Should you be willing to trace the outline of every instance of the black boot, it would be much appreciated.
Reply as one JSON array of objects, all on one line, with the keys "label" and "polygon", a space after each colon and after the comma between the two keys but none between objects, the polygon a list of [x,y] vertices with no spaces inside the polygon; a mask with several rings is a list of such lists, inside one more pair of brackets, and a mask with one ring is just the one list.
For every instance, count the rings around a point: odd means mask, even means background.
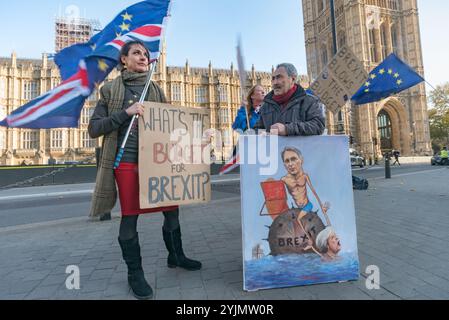
[{"label": "black boot", "polygon": [[166,231],[162,227],[164,241],[169,254],[167,261],[168,268],[173,268],[180,267],[190,271],[200,270],[202,266],[201,262],[189,259],[185,256],[182,248],[181,231],[180,227],[179,227],[173,231]]},{"label": "black boot", "polygon": [[145,279],[142,264],[138,234],[134,238],[124,241],[119,238],[118,240],[122,251],[123,257],[127,265],[128,269],[128,282],[131,288],[134,295],[137,299],[144,300],[151,299],[153,295],[152,289]]}]

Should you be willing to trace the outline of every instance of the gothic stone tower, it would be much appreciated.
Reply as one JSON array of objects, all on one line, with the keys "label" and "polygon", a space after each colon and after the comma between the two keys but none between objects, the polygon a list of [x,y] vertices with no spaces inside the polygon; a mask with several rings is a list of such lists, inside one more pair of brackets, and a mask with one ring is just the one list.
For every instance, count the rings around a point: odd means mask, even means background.
[{"label": "gothic stone tower", "polygon": [[[335,6],[338,46],[348,45],[361,61],[369,72],[393,52],[420,74],[424,75],[423,61],[417,4],[417,0],[335,0]],[[354,147],[360,150],[367,157],[379,157],[383,151],[391,149],[400,150],[403,155],[420,155],[431,154],[431,148],[426,99],[425,86],[421,84],[399,94],[379,102],[360,106],[345,106],[335,114],[327,113],[327,126],[330,134],[351,134],[354,138]],[[308,69],[309,76],[312,80],[318,76],[332,56],[332,36],[329,0],[302,0]]]}]

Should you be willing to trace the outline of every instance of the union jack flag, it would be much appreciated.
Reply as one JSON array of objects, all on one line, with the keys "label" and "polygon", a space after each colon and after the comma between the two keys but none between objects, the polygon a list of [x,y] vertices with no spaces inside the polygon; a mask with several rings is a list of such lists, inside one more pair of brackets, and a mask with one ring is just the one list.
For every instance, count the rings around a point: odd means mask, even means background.
[{"label": "union jack flag", "polygon": [[161,41],[166,20],[169,15],[170,0],[147,0],[135,4],[125,9],[99,33],[93,36],[89,42],[72,46],[64,49],[55,56],[55,62],[59,68],[63,82],[59,86],[13,111],[10,115],[0,122],[0,126],[35,129],[64,128],[77,127],[84,102],[93,91],[118,64],[120,57],[120,51],[125,43],[134,40],[139,40],[145,43],[151,53],[150,60],[154,61],[158,59],[160,52]]},{"label": "union jack flag", "polygon": [[219,175],[223,175],[228,173],[232,171],[236,168],[240,166],[239,161],[240,161],[239,156],[238,154],[234,156],[219,170]]}]

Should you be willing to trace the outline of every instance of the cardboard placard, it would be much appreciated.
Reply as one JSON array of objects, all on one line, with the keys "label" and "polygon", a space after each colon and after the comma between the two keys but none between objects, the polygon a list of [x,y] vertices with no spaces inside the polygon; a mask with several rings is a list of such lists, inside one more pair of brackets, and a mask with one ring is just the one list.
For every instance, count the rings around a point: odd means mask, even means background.
[{"label": "cardboard placard", "polygon": [[176,107],[171,105],[152,102],[144,102],[145,110],[144,116],[139,118],[139,171],[140,193],[140,206],[143,209],[169,206],[210,202],[211,196],[210,157],[210,145],[204,137],[204,132],[210,128],[210,116],[208,110],[197,108]]},{"label": "cardboard placard", "polygon": [[363,84],[369,76],[360,60],[355,55],[347,46],[343,46],[338,52],[320,75],[311,86],[313,93],[319,97],[328,110],[334,113],[340,108],[345,105]]}]

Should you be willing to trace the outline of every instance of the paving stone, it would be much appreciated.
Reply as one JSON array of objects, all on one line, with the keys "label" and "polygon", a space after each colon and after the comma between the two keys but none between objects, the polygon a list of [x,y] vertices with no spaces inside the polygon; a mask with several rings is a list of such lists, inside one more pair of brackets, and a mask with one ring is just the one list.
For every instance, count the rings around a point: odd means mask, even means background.
[{"label": "paving stone", "polygon": [[206,300],[207,298],[207,294],[204,288],[200,287],[199,288],[191,289],[182,289],[181,287],[181,298],[184,300]]},{"label": "paving stone", "polygon": [[161,278],[163,277],[158,277],[157,280],[157,287],[158,289],[163,288],[170,288],[179,287],[180,284],[179,283],[178,279],[175,277],[167,277]]},{"label": "paving stone", "polygon": [[109,279],[111,278],[114,272],[114,269],[101,269],[99,270],[97,269],[90,274],[89,280],[94,280]]},{"label": "paving stone", "polygon": [[[191,273],[181,269],[168,269],[166,264],[167,252],[161,236],[162,215],[149,215],[139,220],[138,230],[140,234],[143,262],[146,277],[155,290],[155,299],[253,299],[257,300],[277,298],[299,300],[336,298],[341,299],[449,299],[449,248],[446,244],[448,224],[447,215],[439,209],[449,206],[449,199],[436,196],[448,177],[439,172],[427,172],[388,181],[381,179],[370,181],[372,188],[366,192],[355,192],[356,215],[361,272],[365,272],[368,265],[378,265],[381,271],[380,290],[367,290],[364,275],[356,282],[244,292],[242,267],[240,201],[233,200],[216,204],[182,207],[181,223],[183,230],[183,243],[187,255],[204,263],[201,271]],[[116,239],[119,225],[114,221],[110,223],[69,223],[62,228],[38,227],[28,230],[0,234],[0,254],[9,258],[0,261],[0,299],[16,298],[23,299],[134,299],[127,286],[127,268]],[[78,265],[81,272],[81,290],[70,291],[65,288],[65,281],[69,275],[65,272],[67,265]],[[415,195],[425,195],[426,201],[421,197],[410,197],[410,188],[416,189]],[[426,219],[421,218],[424,210]]]},{"label": "paving stone", "polygon": [[79,290],[83,293],[88,293],[98,291],[105,291],[108,285],[108,279],[100,279],[98,280],[90,280],[85,283],[83,282],[81,285],[81,290]]},{"label": "paving stone", "polygon": [[50,286],[41,286],[37,287],[26,296],[26,299],[29,300],[45,299],[47,300],[52,298],[58,290],[61,287],[58,285],[54,285]]},{"label": "paving stone", "polygon": [[127,280],[123,281],[109,284],[104,293],[104,297],[116,297],[121,296],[122,298],[126,297],[130,289]]},{"label": "paving stone", "polygon": [[180,300],[182,299],[181,294],[179,287],[175,287],[171,288],[159,288],[156,290],[156,294],[155,299],[158,300]]},{"label": "paving stone", "polygon": [[447,291],[442,290],[432,285],[427,285],[420,287],[416,288],[417,293],[419,294],[423,294],[428,297],[435,300],[448,300],[449,298],[449,292]]},{"label": "paving stone", "polygon": [[32,280],[34,281],[29,281],[17,282],[13,285],[11,286],[8,294],[10,295],[21,294],[28,294],[36,288],[41,281],[37,280]]}]

